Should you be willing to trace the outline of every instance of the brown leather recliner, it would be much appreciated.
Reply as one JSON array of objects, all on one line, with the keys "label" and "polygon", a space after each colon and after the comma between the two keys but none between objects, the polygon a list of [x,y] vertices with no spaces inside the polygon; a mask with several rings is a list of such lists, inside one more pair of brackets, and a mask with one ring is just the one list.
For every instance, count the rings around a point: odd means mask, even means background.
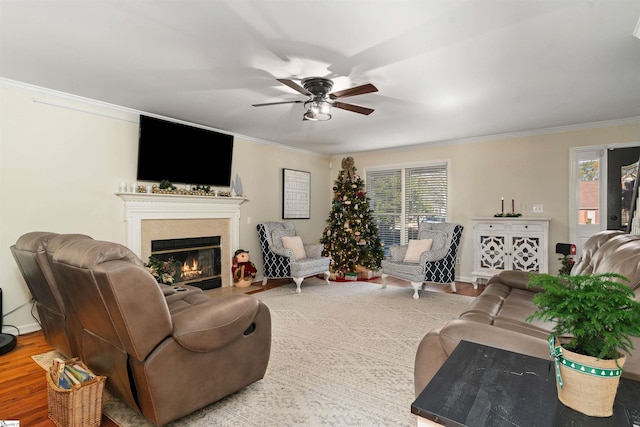
[{"label": "brown leather recliner", "polygon": [[108,376],[107,387],[119,397],[157,425],[168,423],[233,393],[264,377],[270,355],[271,323],[269,309],[254,297],[242,293],[213,299],[200,292],[187,292],[185,296],[169,302],[152,276],[129,249],[116,243],[91,240],[77,240],[64,243],[54,252],[53,265],[57,283],[63,283],[71,305],[82,326],[81,341],[83,361],[96,373]]},{"label": "brown leather recliner", "polygon": [[92,239],[88,236],[77,234],[65,235],[49,232],[30,232],[22,236],[10,248],[19,269],[33,297],[42,329],[47,343],[66,357],[78,356],[80,352],[78,341],[79,332],[78,323],[73,318],[72,314],[67,310],[64,296],[55,280],[47,252],[50,246],[57,246],[57,242],[61,242],[78,239]]}]

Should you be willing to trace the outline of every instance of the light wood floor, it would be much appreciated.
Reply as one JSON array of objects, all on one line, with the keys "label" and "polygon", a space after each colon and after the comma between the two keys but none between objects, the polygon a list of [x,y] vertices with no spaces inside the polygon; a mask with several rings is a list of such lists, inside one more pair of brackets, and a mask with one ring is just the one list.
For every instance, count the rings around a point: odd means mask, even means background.
[{"label": "light wood floor", "polygon": [[[19,420],[21,427],[55,427],[54,423],[48,418],[48,404],[45,371],[32,360],[31,356],[54,350],[46,343],[42,331],[19,336],[16,348],[7,354],[0,356],[0,420]],[[236,292],[254,293],[291,283],[286,279],[269,280],[265,288],[259,284],[250,286],[244,290],[236,289]],[[471,284],[457,281],[457,295],[478,296],[484,288],[480,285],[478,290],[474,290]],[[451,293],[449,285],[433,284],[425,284],[423,288],[428,291]],[[409,283],[398,279],[388,278],[386,283],[390,286],[412,287]],[[101,427],[118,427],[115,423],[103,416]],[[381,279],[377,278],[370,282],[382,284]]]}]

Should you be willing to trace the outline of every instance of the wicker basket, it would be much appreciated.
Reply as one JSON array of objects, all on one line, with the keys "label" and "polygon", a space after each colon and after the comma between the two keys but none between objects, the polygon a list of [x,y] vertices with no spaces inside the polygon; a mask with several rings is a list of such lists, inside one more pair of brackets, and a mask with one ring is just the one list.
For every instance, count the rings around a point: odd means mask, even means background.
[{"label": "wicker basket", "polygon": [[[97,376],[70,389],[59,388],[52,379],[50,373],[47,373],[48,407],[48,414],[50,419],[59,427],[97,427],[101,425],[103,395],[104,387],[106,380],[106,376]],[[86,366],[80,362],[74,362],[86,369]]]}]

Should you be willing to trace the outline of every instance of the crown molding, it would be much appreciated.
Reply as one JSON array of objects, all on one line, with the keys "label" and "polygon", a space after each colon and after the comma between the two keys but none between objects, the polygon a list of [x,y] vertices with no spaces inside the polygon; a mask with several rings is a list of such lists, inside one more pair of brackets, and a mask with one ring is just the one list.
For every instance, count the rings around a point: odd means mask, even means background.
[{"label": "crown molding", "polygon": [[552,127],[513,132],[450,140],[445,140],[419,143],[400,147],[371,150],[361,150],[334,155],[331,157],[338,157],[352,155],[355,153],[364,153],[392,151],[406,151],[418,148],[459,145],[486,142],[509,139],[523,138],[543,135],[592,129],[636,124],[640,125],[640,116],[602,121]]}]

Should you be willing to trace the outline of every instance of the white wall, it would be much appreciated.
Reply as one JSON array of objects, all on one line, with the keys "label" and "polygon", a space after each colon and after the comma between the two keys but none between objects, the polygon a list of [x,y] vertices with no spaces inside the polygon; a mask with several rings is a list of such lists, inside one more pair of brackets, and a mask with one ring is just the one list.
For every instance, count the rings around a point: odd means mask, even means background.
[{"label": "white wall", "polygon": [[[23,234],[32,231],[51,231],[61,233],[84,233],[96,239],[126,244],[126,225],[123,219],[123,201],[115,195],[120,181],[135,182],[136,171],[138,124],[138,112],[97,103],[27,86],[2,84],[0,88],[0,286],[3,291],[5,313],[30,300],[30,294],[8,248]],[[263,221],[277,221],[282,219],[282,168],[311,171],[311,220],[296,220],[297,229],[305,241],[318,241],[328,215],[330,202],[330,171],[327,157],[236,136],[234,143],[234,164],[232,176],[241,176],[244,192],[250,200],[241,205],[240,246],[248,251],[260,274],[262,270],[262,259],[256,233],[256,224]],[[22,333],[37,329],[38,325],[30,315],[31,303],[4,318],[4,324],[17,325]],[[15,329],[5,327],[3,332],[16,333]]]},{"label": "white wall", "polygon": [[[455,275],[465,281],[470,281],[473,267],[473,217],[490,217],[501,210],[501,197],[505,197],[505,209],[510,209],[511,198],[515,199],[516,209],[528,217],[550,217],[549,254],[549,273],[556,274],[561,266],[555,251],[556,242],[569,242],[569,199],[570,147],[615,144],[634,142],[640,144],[640,123],[637,123],[524,137],[516,137],[472,143],[431,147],[421,146],[399,150],[351,153],[331,158],[334,164],[339,164],[342,157],[352,155],[361,176],[366,177],[366,169],[389,165],[417,164],[437,160],[450,161],[451,181],[450,221],[464,225],[461,247],[461,263]],[[545,211],[541,214],[532,214],[532,204],[542,204]]]}]

